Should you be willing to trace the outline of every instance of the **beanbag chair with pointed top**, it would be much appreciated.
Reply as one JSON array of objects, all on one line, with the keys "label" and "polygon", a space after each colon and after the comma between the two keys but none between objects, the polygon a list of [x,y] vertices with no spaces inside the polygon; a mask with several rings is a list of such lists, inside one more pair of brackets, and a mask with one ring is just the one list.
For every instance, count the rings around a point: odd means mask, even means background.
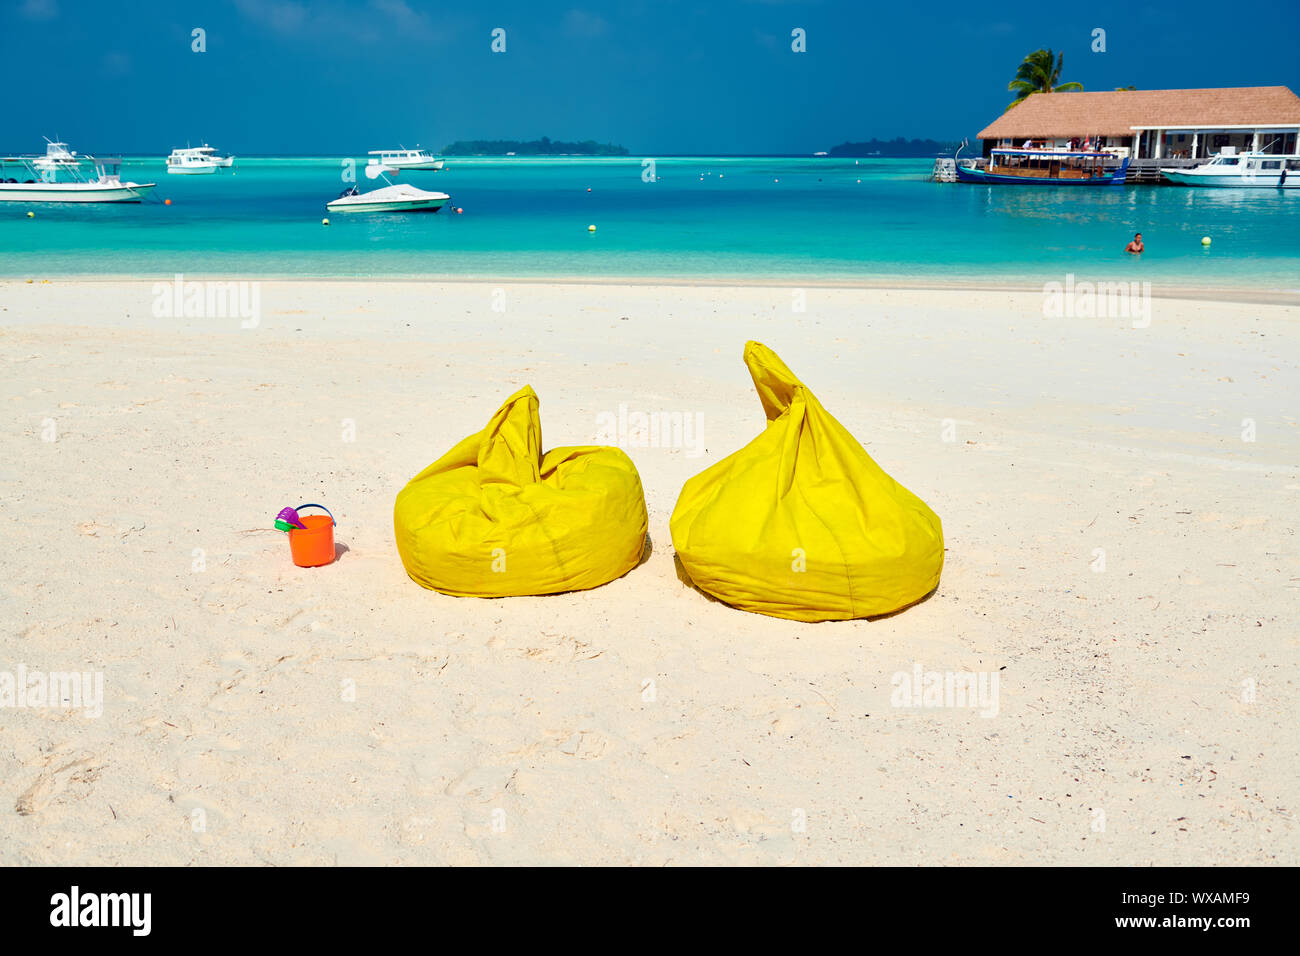
[{"label": "beanbag chair with pointed top", "polygon": [[397,548],[409,576],[422,586],[457,596],[493,597],[546,594],[597,587],[623,575],[640,561],[647,531],[647,513],[639,475],[629,457],[619,448],[591,446],[555,448],[543,456],[538,397],[527,385],[507,400],[481,432],[467,437],[408,483],[395,499],[394,520]]},{"label": "beanbag chair with pointed top", "polygon": [[894,481],[769,348],[751,340],[743,353],[767,418],[766,430],[742,449],[685,482],[670,520],[671,541],[685,570],[698,588],[737,608],[807,622],[867,617],[893,612],[919,600],[937,586],[945,555],[940,519],[923,501]]}]

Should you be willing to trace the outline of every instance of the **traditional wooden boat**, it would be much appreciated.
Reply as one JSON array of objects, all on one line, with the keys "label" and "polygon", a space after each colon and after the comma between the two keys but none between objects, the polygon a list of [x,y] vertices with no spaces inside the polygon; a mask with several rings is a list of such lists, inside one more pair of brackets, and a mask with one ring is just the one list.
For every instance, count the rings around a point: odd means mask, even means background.
[{"label": "traditional wooden boat", "polygon": [[1123,185],[1130,160],[1127,156],[1122,157],[1118,167],[1107,169],[1107,162],[1113,163],[1117,158],[1113,153],[1099,151],[1017,148],[998,148],[991,151],[988,166],[982,169],[958,163],[956,170],[958,181],[982,184],[1095,186]]}]

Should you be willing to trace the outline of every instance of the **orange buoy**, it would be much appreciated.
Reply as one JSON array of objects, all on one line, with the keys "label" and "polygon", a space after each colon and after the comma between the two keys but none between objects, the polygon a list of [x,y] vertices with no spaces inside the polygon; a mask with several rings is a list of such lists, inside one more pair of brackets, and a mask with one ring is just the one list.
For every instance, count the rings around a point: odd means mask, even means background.
[{"label": "orange buoy", "polygon": [[164,199],[164,204],[169,206],[172,202],[173,201],[170,198]]}]

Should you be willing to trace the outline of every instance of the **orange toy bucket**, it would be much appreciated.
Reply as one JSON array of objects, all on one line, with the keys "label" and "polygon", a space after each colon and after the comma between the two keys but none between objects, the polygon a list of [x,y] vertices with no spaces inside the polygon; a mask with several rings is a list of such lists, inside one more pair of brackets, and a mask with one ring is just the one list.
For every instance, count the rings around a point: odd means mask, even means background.
[{"label": "orange toy bucket", "polygon": [[293,563],[300,567],[315,567],[327,565],[335,560],[334,528],[336,523],[331,514],[323,506],[310,504],[299,508],[315,507],[327,512],[326,515],[314,515],[302,516],[300,520],[306,527],[301,529],[294,528],[288,532]]}]

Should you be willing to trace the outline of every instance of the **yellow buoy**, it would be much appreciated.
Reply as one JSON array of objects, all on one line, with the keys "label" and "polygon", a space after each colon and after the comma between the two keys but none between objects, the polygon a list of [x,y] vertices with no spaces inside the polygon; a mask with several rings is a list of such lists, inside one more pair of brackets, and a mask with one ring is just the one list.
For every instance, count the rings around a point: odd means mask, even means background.
[{"label": "yellow buoy", "polygon": [[330,222],[328,218],[323,218],[322,221],[322,225],[325,226],[329,226]]},{"label": "yellow buoy", "polygon": [[34,218],[35,216],[34,212],[28,210],[27,214],[27,218]]},{"label": "yellow buoy", "polygon": [[1211,237],[1207,236],[1203,236],[1200,243],[1204,246],[1210,246],[1212,241]]},{"label": "yellow buoy", "polygon": [[589,232],[595,232],[597,228],[596,225],[592,224],[587,227]]}]

